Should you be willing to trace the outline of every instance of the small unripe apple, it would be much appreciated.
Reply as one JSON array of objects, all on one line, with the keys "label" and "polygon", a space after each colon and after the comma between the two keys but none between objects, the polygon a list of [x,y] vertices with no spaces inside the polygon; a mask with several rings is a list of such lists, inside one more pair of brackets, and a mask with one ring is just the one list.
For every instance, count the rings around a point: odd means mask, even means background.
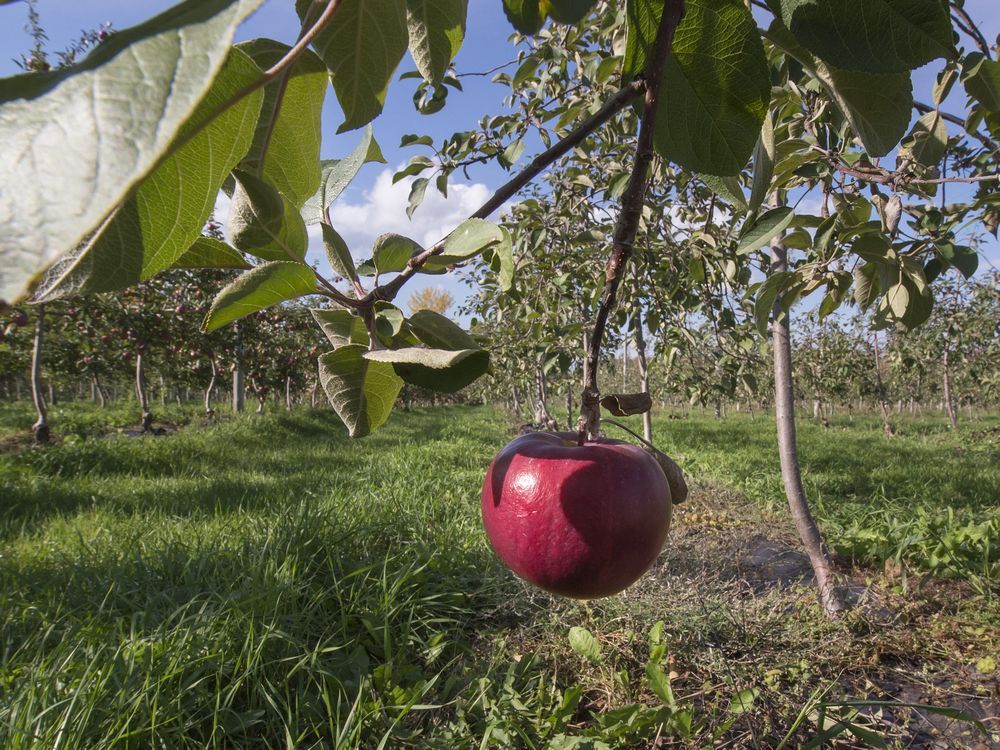
[{"label": "small unripe apple", "polygon": [[668,481],[656,460],[646,451],[629,443],[603,438],[579,446],[574,433],[532,433],[512,440],[494,459],[486,475],[480,502],[486,532],[496,553],[518,576],[549,592],[575,598],[590,599],[614,595],[635,582],[654,562],[665,542],[671,518],[671,497]]}]

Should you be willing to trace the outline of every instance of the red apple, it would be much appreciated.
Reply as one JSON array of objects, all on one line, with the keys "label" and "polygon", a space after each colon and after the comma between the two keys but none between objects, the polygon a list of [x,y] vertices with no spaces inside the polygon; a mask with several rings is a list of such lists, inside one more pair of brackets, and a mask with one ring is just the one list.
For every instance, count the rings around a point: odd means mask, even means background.
[{"label": "red apple", "polygon": [[671,497],[667,479],[656,460],[646,451],[629,443],[603,438],[578,446],[575,433],[533,433],[513,439],[494,459],[486,475],[481,500],[484,527],[496,553],[518,576],[549,592],[574,598],[589,599],[613,595],[631,585],[651,566],[664,545],[671,517]]}]

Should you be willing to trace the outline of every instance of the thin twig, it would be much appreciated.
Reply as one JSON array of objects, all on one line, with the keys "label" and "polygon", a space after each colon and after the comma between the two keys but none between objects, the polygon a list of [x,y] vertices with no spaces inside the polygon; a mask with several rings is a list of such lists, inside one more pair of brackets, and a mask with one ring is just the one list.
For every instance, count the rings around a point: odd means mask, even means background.
[{"label": "thin twig", "polygon": [[[646,88],[644,81],[636,80],[616,92],[600,110],[582,123],[571,133],[538,156],[518,174],[495,192],[471,217],[485,219],[528,184],[547,167],[578,145],[625,107]],[[367,306],[378,300],[392,301],[406,282],[431,258],[442,253],[445,241],[441,241],[409,259],[404,270],[391,281],[377,287],[365,296],[362,302]]]},{"label": "thin twig", "polygon": [[614,305],[618,289],[632,251],[641,218],[644,200],[648,185],[650,168],[653,160],[653,136],[656,120],[658,97],[663,71],[673,43],[674,34],[685,13],[685,0],[667,0],[664,4],[654,48],[647,65],[645,77],[647,84],[632,170],[621,204],[621,209],[613,236],[612,251],[605,269],[605,284],[586,354],[580,426],[581,441],[598,437],[600,430],[599,389],[597,379],[600,352],[608,317]]},{"label": "thin twig", "polygon": [[950,2],[953,13],[965,24],[957,23],[959,27],[974,40],[986,58],[991,59],[990,47],[986,39],[977,25],[964,9],[954,2]]}]

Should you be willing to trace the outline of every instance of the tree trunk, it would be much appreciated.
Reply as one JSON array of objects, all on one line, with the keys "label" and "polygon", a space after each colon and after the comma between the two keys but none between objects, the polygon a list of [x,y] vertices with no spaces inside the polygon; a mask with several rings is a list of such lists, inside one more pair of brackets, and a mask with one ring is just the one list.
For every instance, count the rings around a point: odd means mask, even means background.
[{"label": "tree trunk", "polygon": [[53,382],[50,379],[47,384],[48,396],[48,405],[53,406],[57,404],[57,396]]},{"label": "tree trunk", "polygon": [[286,410],[291,412],[292,408],[291,386],[292,380],[291,376],[287,376],[285,384],[285,402]]},{"label": "tree trunk", "polygon": [[39,305],[37,311],[30,376],[32,396],[36,411],[36,420],[32,428],[36,442],[45,443],[50,439],[50,430],[47,419],[47,410],[42,392],[40,376],[41,367],[42,349],[44,341],[44,331],[45,305]]},{"label": "tree trunk", "polygon": [[245,384],[243,333],[242,327],[238,321],[236,324],[236,340],[233,370],[232,399],[232,408],[234,412],[239,413],[243,412],[245,407]]},{"label": "tree trunk", "polygon": [[106,405],[107,399],[103,386],[99,379],[99,376],[95,373],[93,376],[93,381],[97,394],[99,406],[103,409]]},{"label": "tree trunk", "polygon": [[886,437],[892,437],[894,434],[889,417],[889,407],[886,396],[883,380],[881,374],[881,361],[879,343],[877,334],[873,335],[875,362],[875,371],[877,392],[879,404],[883,425],[883,432]]},{"label": "tree trunk", "polygon": [[624,393],[628,392],[628,357],[629,341],[627,336],[626,336],[623,343],[622,374],[622,392]]},{"label": "tree trunk", "polygon": [[535,423],[539,425],[544,429],[552,429],[553,421],[547,407],[547,380],[544,371],[541,357],[536,366],[536,396]]},{"label": "tree trunk", "polygon": [[566,398],[567,420],[568,430],[571,431],[574,429],[576,420],[575,413],[575,409],[572,388],[567,388]]},{"label": "tree trunk", "polygon": [[957,415],[955,410],[951,388],[951,383],[949,361],[949,353],[946,347],[943,353],[942,360],[943,384],[943,391],[945,407],[950,423],[952,429],[957,429]]},{"label": "tree trunk", "polygon": [[[162,407],[166,407],[167,397],[167,389],[164,378],[162,373],[158,373],[159,388],[160,402]],[[175,399],[179,406],[181,402],[178,388],[178,390],[175,394]]]},{"label": "tree trunk", "polygon": [[145,386],[144,355],[141,351],[137,353],[135,373],[135,383],[136,395],[141,411],[141,428],[143,432],[150,432],[153,418],[150,410],[148,394]]},{"label": "tree trunk", "polygon": [[[646,343],[644,337],[642,311],[638,306],[633,315],[633,332],[640,378],[640,392],[649,393],[649,378],[648,361],[646,355]],[[646,441],[652,442],[652,433],[651,410],[642,413],[643,429],[643,436]]]},{"label": "tree trunk", "polygon": [[516,382],[512,386],[512,407],[517,421],[521,421],[522,409],[520,395]]},{"label": "tree trunk", "polygon": [[211,361],[212,373],[211,378],[207,387],[204,392],[204,396],[203,403],[206,416],[211,416],[215,413],[211,406],[213,393],[215,389],[217,380],[217,376],[218,368],[214,356]]},{"label": "tree trunk", "polygon": [[[794,409],[794,390],[791,351],[789,315],[783,317],[780,298],[775,301],[772,318],[772,330],[774,361],[776,423],[782,479],[792,517],[813,569],[821,603],[828,616],[835,616],[846,609],[846,604],[834,578],[820,533],[808,505],[802,480],[798,455]],[[771,242],[771,273],[778,273],[787,270],[787,251],[778,237]]]}]

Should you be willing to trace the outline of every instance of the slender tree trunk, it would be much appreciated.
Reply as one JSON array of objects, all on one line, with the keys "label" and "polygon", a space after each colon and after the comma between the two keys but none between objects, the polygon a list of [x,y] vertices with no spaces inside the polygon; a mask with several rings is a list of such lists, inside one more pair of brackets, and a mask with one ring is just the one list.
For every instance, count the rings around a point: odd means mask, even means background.
[{"label": "slender tree trunk", "polygon": [[873,335],[875,362],[875,371],[877,392],[879,404],[883,425],[883,432],[886,437],[892,437],[894,433],[889,417],[889,407],[886,396],[883,380],[881,374],[881,361],[879,343],[877,334]]},{"label": "slender tree trunk", "polygon": [[[828,616],[835,616],[847,608],[834,577],[821,535],[809,508],[802,482],[800,465],[797,451],[789,315],[782,316],[780,299],[775,301],[773,311],[772,334],[773,339],[776,419],[781,473],[792,517],[813,569],[822,605]],[[771,242],[771,273],[778,273],[787,270],[787,249],[782,245],[779,237]]]},{"label": "slender tree trunk", "polygon": [[212,374],[208,385],[204,392],[204,396],[203,403],[206,416],[211,416],[215,413],[212,407],[212,397],[216,386],[218,369],[216,361],[213,356],[211,360]]},{"label": "slender tree trunk", "polygon": [[50,438],[50,430],[47,418],[47,410],[42,391],[40,375],[43,343],[44,343],[45,305],[39,305],[37,311],[30,376],[32,396],[36,411],[36,420],[32,428],[36,442],[45,444]]},{"label": "slender tree trunk", "polygon": [[535,423],[546,429],[552,429],[553,420],[547,406],[547,380],[544,371],[541,357],[536,366],[536,396]]},{"label": "slender tree trunk", "polygon": [[57,404],[57,396],[54,385],[51,379],[47,382],[48,400],[48,405],[53,406]]},{"label": "slender tree trunk", "polygon": [[145,384],[144,355],[141,351],[137,353],[135,372],[135,383],[136,395],[141,411],[141,428],[143,432],[148,432],[151,430],[153,417],[150,409],[148,393]]},{"label": "slender tree trunk", "polygon": [[571,388],[567,388],[566,398],[567,420],[568,430],[571,431],[574,429],[576,419],[573,393]]},{"label": "slender tree trunk", "polygon": [[244,359],[243,334],[242,327],[238,321],[236,324],[236,341],[233,371],[232,398],[232,408],[234,412],[239,413],[243,412],[245,407],[245,388],[246,384],[245,380]]},{"label": "slender tree trunk", "polygon": [[520,394],[516,381],[512,386],[512,407],[517,420],[519,421],[522,417],[522,408]]},{"label": "slender tree trunk", "polygon": [[[159,389],[160,400],[161,406],[165,407],[167,400],[167,387],[162,373],[158,373]],[[180,401],[179,388],[175,395],[175,399],[180,406]]]},{"label": "slender tree trunk", "polygon": [[93,376],[93,382],[97,393],[98,401],[100,408],[105,408],[107,399],[102,383],[100,381],[99,376],[95,373]]},{"label": "slender tree trunk", "polygon": [[[311,387],[309,392],[310,408],[315,409],[316,407],[318,386],[318,381],[314,381]],[[404,408],[409,408],[404,395]]]},{"label": "slender tree trunk", "polygon": [[[637,306],[633,314],[633,332],[640,379],[640,392],[649,393],[649,374],[648,361],[646,355],[646,343],[644,338],[642,309]],[[652,431],[651,410],[642,413],[643,429],[643,436],[646,441],[652,442]]]},{"label": "slender tree trunk", "polygon": [[623,393],[628,391],[628,362],[629,340],[627,336],[626,336],[623,343],[622,370],[622,391]]},{"label": "slender tree trunk", "polygon": [[291,386],[292,380],[291,376],[287,376],[285,384],[285,402],[286,410],[291,412],[292,408]]},{"label": "slender tree trunk", "polygon": [[943,388],[944,401],[945,407],[950,423],[952,429],[958,429],[957,416],[951,390],[951,383],[949,361],[949,350],[945,348],[942,358]]}]

